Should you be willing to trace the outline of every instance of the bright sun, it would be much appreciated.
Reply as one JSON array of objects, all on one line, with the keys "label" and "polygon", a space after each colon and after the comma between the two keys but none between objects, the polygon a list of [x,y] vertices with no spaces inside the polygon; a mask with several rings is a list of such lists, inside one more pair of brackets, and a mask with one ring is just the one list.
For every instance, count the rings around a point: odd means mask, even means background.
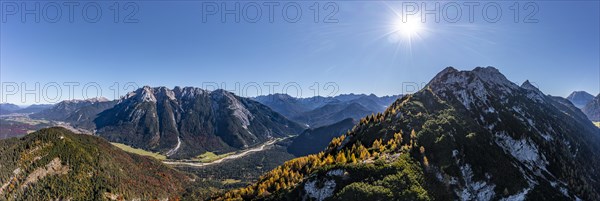
[{"label": "bright sun", "polygon": [[402,19],[397,19],[394,25],[395,32],[409,39],[414,38],[414,37],[419,35],[423,29],[423,23],[417,18],[412,18],[408,17],[404,22]]}]

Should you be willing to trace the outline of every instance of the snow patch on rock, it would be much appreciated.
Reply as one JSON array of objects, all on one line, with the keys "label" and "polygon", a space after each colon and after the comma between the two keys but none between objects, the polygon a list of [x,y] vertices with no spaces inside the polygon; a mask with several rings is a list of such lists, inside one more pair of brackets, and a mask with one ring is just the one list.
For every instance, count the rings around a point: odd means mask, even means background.
[{"label": "snow patch on rock", "polygon": [[181,90],[181,98],[188,99],[194,98],[205,93],[206,91],[202,89],[198,88],[190,87],[186,87]]},{"label": "snow patch on rock", "polygon": [[512,93],[512,91],[520,87],[508,80],[504,75],[499,72],[499,70],[493,67],[478,67],[472,70],[472,72],[478,76],[481,79],[486,81],[486,83],[495,85],[504,86],[503,90],[508,93]]},{"label": "snow patch on rock", "polygon": [[345,172],[343,169],[334,169],[336,170],[331,170],[326,173],[326,175],[331,177],[332,176],[343,176]]},{"label": "snow patch on rock", "polygon": [[537,168],[545,170],[548,163],[544,155],[540,153],[537,146],[530,140],[526,138],[517,140],[508,135],[504,132],[500,132],[495,134],[496,138],[495,142],[507,153],[511,154],[514,158],[523,163],[531,170],[537,169]]},{"label": "snow patch on rock", "polygon": [[546,133],[540,133],[540,134],[542,137],[543,138],[547,141],[552,141],[554,139],[550,134]]},{"label": "snow patch on rock", "polygon": [[466,79],[459,81],[464,83],[458,85],[463,86],[467,86],[467,88],[466,89],[462,89],[454,92],[456,96],[467,109],[471,109],[471,105],[476,102],[481,101],[480,104],[486,104],[488,100],[487,99],[487,95],[488,95],[483,83],[479,80],[474,80],[476,81],[468,82]]},{"label": "snow patch on rock", "polygon": [[154,90],[151,88],[146,86],[142,88],[140,94],[141,92],[139,99],[140,100],[144,102],[157,102],[157,100],[153,93],[154,93]]},{"label": "snow patch on rock", "polygon": [[500,199],[500,201],[521,201],[525,200],[526,196],[528,193],[532,188],[528,187],[530,188],[526,188],[520,192],[516,194],[509,196],[510,197]]},{"label": "snow patch on rock", "polygon": [[466,201],[471,200],[485,201],[490,200],[494,197],[495,193],[494,191],[495,185],[493,184],[489,184],[485,181],[473,181],[473,173],[470,164],[464,164],[466,165],[460,166],[461,174],[466,185],[460,190],[456,190],[456,192],[460,198],[460,200]]},{"label": "snow patch on rock", "polygon": [[304,186],[304,190],[306,194],[308,197],[318,201],[322,201],[332,196],[336,186],[336,184],[334,180],[326,180],[321,188],[318,187],[316,179],[311,181],[308,181]]},{"label": "snow patch on rock", "polygon": [[177,100],[177,99],[174,92],[171,90],[166,90],[166,91],[165,93],[169,100]]},{"label": "snow patch on rock", "polygon": [[539,152],[538,148],[531,140],[527,139],[521,139],[517,140],[508,135],[504,132],[496,133],[496,142],[505,152],[509,153],[516,159],[524,164],[531,169],[535,167],[545,170],[547,164],[546,157]]}]

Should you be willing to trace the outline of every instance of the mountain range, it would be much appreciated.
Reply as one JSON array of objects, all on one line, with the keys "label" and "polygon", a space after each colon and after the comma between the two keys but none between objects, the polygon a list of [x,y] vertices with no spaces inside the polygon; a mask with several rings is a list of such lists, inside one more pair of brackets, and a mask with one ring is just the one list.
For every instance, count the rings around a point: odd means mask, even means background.
[{"label": "mountain range", "polygon": [[587,115],[589,119],[596,122],[600,122],[600,94],[597,95],[597,96],[584,107],[582,108],[583,112]]},{"label": "mountain range", "polygon": [[7,103],[3,103],[1,104],[0,105],[0,115],[10,114],[17,110],[22,109],[20,107],[14,104]]},{"label": "mountain range", "polygon": [[270,94],[272,95],[260,96],[253,98],[259,102],[270,107],[275,111],[293,120],[311,127],[317,127],[329,125],[343,120],[347,118],[359,119],[370,114],[381,112],[401,95],[378,97],[374,95],[356,94],[344,94],[332,97],[325,97],[317,96],[309,98],[295,98],[285,94]]},{"label": "mountain range", "polygon": [[[29,116],[36,119],[59,121],[92,131],[96,136],[75,134],[62,128],[43,129],[23,137],[0,140],[0,157],[6,160],[0,164],[0,199],[144,199],[193,199],[193,195],[214,195],[215,190],[207,182],[170,168],[153,159],[125,152],[109,144],[106,140],[166,155],[171,161],[194,158],[205,153],[225,154],[276,142],[258,154],[245,157],[257,161],[243,162],[243,157],[221,165],[235,165],[253,173],[232,173],[237,170],[218,165],[211,168],[177,167],[205,178],[216,172],[225,180],[230,174],[254,184],[211,197],[216,200],[238,199],[251,200],[571,200],[600,200],[600,173],[596,170],[600,163],[600,130],[592,124],[600,109],[600,94],[580,109],[576,104],[582,93],[565,98],[546,95],[528,81],[520,85],[514,84],[493,67],[478,67],[469,71],[461,71],[448,67],[439,73],[419,92],[402,96],[378,97],[374,95],[348,94],[332,97],[295,98],[284,94],[244,98],[223,90],[209,91],[192,87],[142,87],[117,100],[111,101],[102,98],[65,101]],[[253,168],[250,164],[268,164],[269,169],[292,157],[289,153],[299,157],[288,161],[257,178],[257,174],[267,171]],[[1,109],[16,110],[12,105],[0,105]],[[297,137],[275,141],[293,135]]]},{"label": "mountain range", "polygon": [[305,128],[300,125],[271,110],[270,108],[250,99],[236,96],[229,92],[222,90],[209,91],[198,88],[188,87],[184,88],[176,87],[172,90],[165,87],[150,88],[146,86],[128,94],[117,102],[115,106],[98,114],[94,121],[96,129],[96,134],[111,141],[131,145],[135,147],[162,153],[168,156],[178,158],[188,158],[197,156],[208,151],[222,153],[241,149],[262,143],[274,138],[279,138],[300,133]]},{"label": "mountain range", "polygon": [[[264,142],[268,139],[299,134],[306,128],[295,123],[300,122],[318,128],[341,122],[349,118],[358,119],[369,114],[380,112],[399,96],[390,96],[378,97],[374,95],[354,94],[347,94],[331,97],[294,98],[284,94],[276,94],[249,99],[238,97],[221,89],[213,92],[191,87],[170,89],[164,87],[143,87],[118,100],[110,101],[104,98],[96,98],[84,100],[69,100],[60,102],[45,110],[30,115],[31,118],[64,122],[90,133],[94,133],[111,141],[122,143],[154,152],[159,152],[174,158],[191,158],[208,151],[222,153],[238,150]],[[342,133],[324,134],[322,145]],[[290,121],[270,109],[277,109],[296,122]],[[320,152],[325,145],[313,147]],[[261,101],[270,105],[265,106],[252,100]]]},{"label": "mountain range", "polygon": [[24,108],[22,108],[14,104],[7,103],[3,103],[1,104],[0,105],[0,115],[4,115],[18,113],[24,114],[22,113],[36,113],[47,109],[53,106],[50,104],[34,104]]},{"label": "mountain range", "polygon": [[588,93],[584,91],[573,91],[567,98],[571,103],[581,110],[582,110],[585,115],[592,121],[596,122],[600,122],[600,102],[599,98],[600,94],[599,94],[595,97]]},{"label": "mountain range", "polygon": [[584,91],[574,91],[566,98],[573,103],[576,107],[581,108],[585,107],[588,103],[594,99],[594,96]]},{"label": "mountain range", "polygon": [[350,129],[358,122],[351,118],[347,118],[339,122],[329,125],[316,128],[310,128],[305,130],[298,136],[293,139],[291,144],[287,146],[287,151],[292,154],[296,156],[303,156],[311,154],[315,154],[319,152],[324,151],[327,146],[331,140],[344,134],[350,130]]},{"label": "mountain range", "polygon": [[82,100],[70,100],[62,101],[52,106],[52,107],[30,115],[31,118],[38,119],[43,119],[57,121],[67,122],[75,126],[85,129],[90,130],[94,130],[95,128],[93,121],[99,113],[105,110],[112,108],[116,103],[116,101],[109,101],[108,99],[101,97],[97,98]]},{"label": "mountain range", "polygon": [[591,123],[580,110],[564,98],[547,96],[527,81],[520,86],[511,82],[494,67],[478,67],[470,71],[459,71],[449,66],[438,74],[419,92],[405,96],[396,101],[383,112],[363,118],[350,132],[332,140],[325,152],[294,159],[264,175],[258,182],[247,187],[231,191],[213,199],[219,200],[234,199],[256,200],[490,200],[600,200],[600,173],[597,168],[600,164],[600,130]]}]

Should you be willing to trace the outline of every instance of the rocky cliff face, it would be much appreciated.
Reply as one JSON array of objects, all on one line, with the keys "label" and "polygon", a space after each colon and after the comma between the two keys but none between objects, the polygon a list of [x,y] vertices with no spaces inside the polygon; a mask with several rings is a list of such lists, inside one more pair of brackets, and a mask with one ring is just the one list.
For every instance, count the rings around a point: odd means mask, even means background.
[{"label": "rocky cliff face", "polygon": [[242,98],[224,90],[208,91],[198,88],[189,87],[169,89],[165,87],[143,87],[126,95],[112,108],[101,113],[95,120],[98,135],[110,140],[127,144],[144,149],[161,152],[171,157],[193,157],[208,151],[224,152],[243,148],[261,143],[271,139],[300,133],[303,127],[289,120],[265,106],[255,101],[246,98]]},{"label": "rocky cliff face", "polygon": [[584,91],[574,91],[565,99],[567,99],[573,103],[576,107],[581,108],[585,107],[588,103],[594,99],[594,96]]},{"label": "rocky cliff face", "polygon": [[600,122],[600,94],[599,94],[583,108],[582,107],[582,111],[586,114],[589,119],[596,122]]}]

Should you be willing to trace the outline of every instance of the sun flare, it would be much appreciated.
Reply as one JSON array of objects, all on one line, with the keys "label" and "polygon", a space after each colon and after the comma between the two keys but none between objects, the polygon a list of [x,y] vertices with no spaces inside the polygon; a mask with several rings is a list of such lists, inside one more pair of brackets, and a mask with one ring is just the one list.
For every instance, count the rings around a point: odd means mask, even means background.
[{"label": "sun flare", "polygon": [[411,38],[413,38],[421,33],[423,29],[423,23],[417,18],[410,18],[410,17],[405,20],[401,19],[397,19],[394,25],[394,31],[398,34],[410,39]]}]

